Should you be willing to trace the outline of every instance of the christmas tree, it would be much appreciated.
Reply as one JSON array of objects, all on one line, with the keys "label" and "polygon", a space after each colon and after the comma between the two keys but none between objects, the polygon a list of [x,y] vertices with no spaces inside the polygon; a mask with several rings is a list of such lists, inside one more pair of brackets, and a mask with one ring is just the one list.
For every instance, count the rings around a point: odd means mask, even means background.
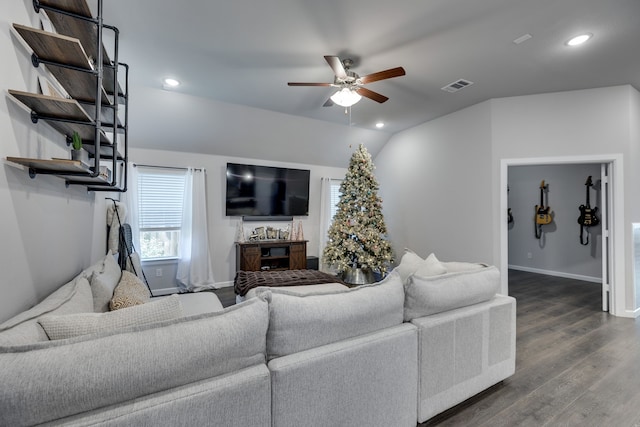
[{"label": "christmas tree", "polygon": [[386,238],[387,231],[382,212],[382,200],[377,194],[379,185],[373,173],[374,167],[370,154],[361,143],[351,158],[348,170],[340,188],[341,195],[337,207],[337,211],[328,232],[329,240],[324,250],[323,257],[325,263],[341,272],[354,268],[370,269],[384,275],[393,259],[392,249]]}]

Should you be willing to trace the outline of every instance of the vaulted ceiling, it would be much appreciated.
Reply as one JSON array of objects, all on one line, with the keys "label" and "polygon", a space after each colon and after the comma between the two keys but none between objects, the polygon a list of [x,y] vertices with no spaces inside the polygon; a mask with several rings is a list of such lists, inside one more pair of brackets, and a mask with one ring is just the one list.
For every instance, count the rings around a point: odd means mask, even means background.
[{"label": "vaulted ceiling", "polygon": [[[268,1],[246,0],[221,1],[199,0],[108,0],[104,6],[105,21],[120,29],[120,59],[130,65],[132,145],[299,162],[304,157],[311,163],[345,167],[347,144],[366,142],[375,153],[392,134],[474,104],[493,98],[628,84],[640,89],[640,0],[398,0],[278,0]],[[287,82],[332,82],[334,74],[322,56],[333,55],[354,60],[353,68],[360,76],[402,65],[407,75],[366,85],[390,99],[381,104],[365,98],[348,110],[338,106],[321,106],[336,89],[329,87],[288,87]],[[583,33],[594,34],[586,44],[574,48],[564,44],[570,37]],[[474,84],[452,94],[440,89],[462,78]],[[182,81],[181,86],[171,91],[162,90],[162,79],[168,75]],[[379,121],[386,123],[380,131],[374,125]]]}]

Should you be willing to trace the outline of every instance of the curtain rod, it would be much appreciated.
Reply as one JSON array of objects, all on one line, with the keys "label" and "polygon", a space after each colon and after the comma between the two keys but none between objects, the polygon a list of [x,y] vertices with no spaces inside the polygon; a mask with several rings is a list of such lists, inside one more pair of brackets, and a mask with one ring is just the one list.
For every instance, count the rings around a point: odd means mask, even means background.
[{"label": "curtain rod", "polygon": [[[133,163],[131,164],[135,167],[141,166],[139,167],[156,168],[166,169],[181,170],[187,170],[189,169],[185,167],[165,166],[153,165],[139,164]],[[196,171],[202,171],[205,169],[203,168],[192,168]]]}]

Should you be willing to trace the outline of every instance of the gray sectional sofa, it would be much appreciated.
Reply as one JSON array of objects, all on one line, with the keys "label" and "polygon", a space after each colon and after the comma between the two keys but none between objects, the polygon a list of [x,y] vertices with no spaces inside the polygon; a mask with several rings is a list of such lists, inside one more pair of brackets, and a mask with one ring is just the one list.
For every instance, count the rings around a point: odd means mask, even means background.
[{"label": "gray sectional sofa", "polygon": [[[108,257],[88,269],[37,306],[0,325],[0,425],[99,425],[333,426],[415,426],[513,374],[515,367],[515,299],[495,294],[500,280],[495,267],[423,260],[409,251],[396,269],[381,282],[356,288],[300,293],[288,288],[257,288],[254,297],[223,310],[214,294],[208,292],[156,300],[117,315],[94,312],[95,296],[109,294],[101,286],[117,275]],[[48,335],[83,316],[90,318],[80,326],[108,324],[97,332],[51,341]],[[127,316],[136,310],[132,325]]]}]

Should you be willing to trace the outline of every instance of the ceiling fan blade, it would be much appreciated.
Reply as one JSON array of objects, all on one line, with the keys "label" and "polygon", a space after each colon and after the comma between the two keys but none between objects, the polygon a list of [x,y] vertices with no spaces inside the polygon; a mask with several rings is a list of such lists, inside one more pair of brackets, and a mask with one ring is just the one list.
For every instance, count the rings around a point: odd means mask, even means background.
[{"label": "ceiling fan blade", "polygon": [[330,99],[332,98],[328,98],[326,102],[323,105],[323,107],[330,107],[334,105],[334,102]]},{"label": "ceiling fan blade", "polygon": [[330,86],[333,84],[331,83],[312,83],[294,82],[287,82],[288,86]]},{"label": "ceiling fan blade", "polygon": [[367,75],[360,78],[361,82],[365,84],[381,80],[402,76],[406,74],[404,68],[399,67],[394,68]]},{"label": "ceiling fan blade", "polygon": [[341,79],[347,79],[347,74],[341,61],[338,56],[324,56],[325,59],[334,72],[336,76]]},{"label": "ceiling fan blade", "polygon": [[370,90],[366,88],[361,87],[356,90],[356,92],[362,96],[366,97],[375,101],[379,103],[383,103],[387,101],[389,98],[376,92]]}]

